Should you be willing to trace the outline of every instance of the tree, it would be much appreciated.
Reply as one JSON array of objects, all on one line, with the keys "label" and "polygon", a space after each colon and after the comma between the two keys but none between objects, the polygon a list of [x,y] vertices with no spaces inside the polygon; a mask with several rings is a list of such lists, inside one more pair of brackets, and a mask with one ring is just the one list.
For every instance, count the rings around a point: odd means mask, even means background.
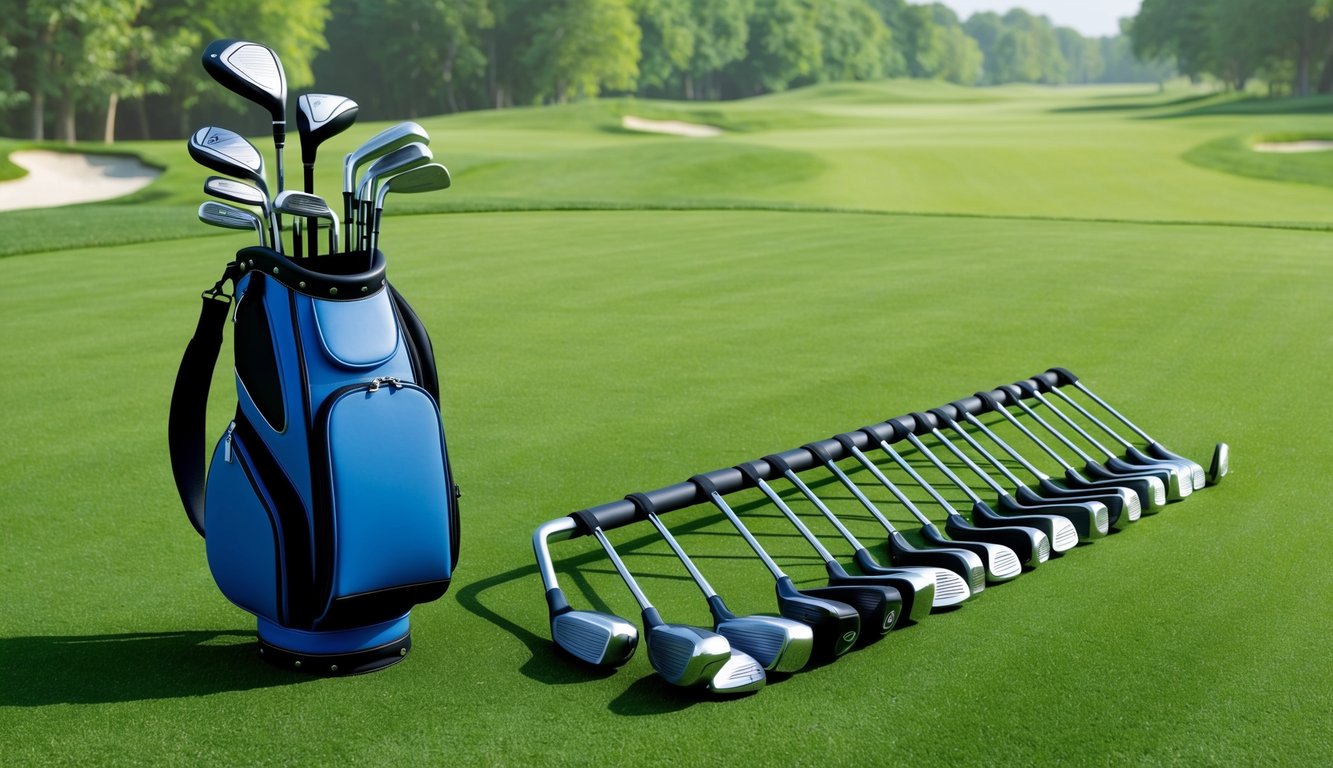
[{"label": "tree", "polygon": [[815,0],[815,26],[818,33],[822,53],[819,80],[867,80],[882,76],[885,71],[885,54],[890,45],[891,33],[878,14],[862,0]]},{"label": "tree", "polygon": [[687,69],[694,54],[695,33],[689,0],[632,0],[631,7],[635,12],[642,35],[640,45],[641,52],[639,84],[641,88],[667,90]]},{"label": "tree", "polygon": [[716,98],[720,93],[716,76],[728,65],[745,57],[749,35],[748,18],[754,0],[690,0],[695,32],[695,48],[686,72],[684,95],[688,100],[708,96]]},{"label": "tree", "polygon": [[623,91],[634,90],[638,74],[640,31],[626,0],[563,0],[554,3],[540,16],[537,26],[538,31],[526,59],[536,76],[535,80],[539,96],[563,103],[571,96],[595,96],[604,88]]},{"label": "tree", "polygon": [[822,61],[821,35],[816,26],[816,7],[808,0],[755,0],[747,24],[746,55],[730,63],[725,70],[728,83],[742,96],[784,90],[798,80],[813,81],[818,75]]}]

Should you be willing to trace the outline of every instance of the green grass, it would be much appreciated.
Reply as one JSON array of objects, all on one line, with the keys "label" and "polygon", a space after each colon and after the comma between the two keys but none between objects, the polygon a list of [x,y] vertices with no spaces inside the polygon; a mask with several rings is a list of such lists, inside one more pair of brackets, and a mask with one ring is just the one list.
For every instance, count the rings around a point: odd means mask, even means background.
[{"label": "green grass", "polygon": [[[136,203],[0,216],[5,231],[30,238],[32,252],[0,259],[0,351],[9,362],[11,400],[0,416],[0,726],[5,765],[166,764],[659,764],[707,754],[754,764],[1315,764],[1333,748],[1326,726],[1333,676],[1325,660],[1333,586],[1326,460],[1333,448],[1322,414],[1333,323],[1329,234],[1301,228],[1333,225],[1327,188],[1199,168],[1181,157],[1194,146],[1228,136],[1333,129],[1322,116],[1238,115],[1140,121],[1139,110],[1053,113],[1054,108],[1159,98],[1129,89],[979,91],[976,103],[906,98],[896,83],[877,106],[872,87],[793,94],[710,110],[810,110],[829,124],[757,130],[708,143],[618,134],[589,119],[540,112],[426,120],[456,188],[418,201],[384,229],[392,276],[430,327],[444,378],[444,408],[463,504],[463,560],[449,595],[413,612],[414,650],[401,666],[365,677],[322,681],[267,669],[253,655],[253,620],[220,597],[174,493],[165,450],[166,410],[177,362],[197,316],[197,298],[246,235],[211,236],[191,219],[187,238],[165,221],[174,207],[190,208],[203,175],[175,143],[134,148],[170,168]],[[1175,450],[1202,460],[1218,439],[1232,444],[1234,473],[1221,485],[829,665],[793,676],[748,699],[720,702],[674,691],[654,677],[643,652],[615,674],[594,675],[553,653],[529,535],[551,518],[1064,364]],[[718,516],[698,507],[666,519],[735,610],[772,610],[770,580]],[[668,618],[701,624],[707,616],[685,574],[643,525],[610,534]],[[555,545],[563,585],[577,604],[638,615],[596,544],[581,539]],[[736,503],[798,583],[816,584],[823,568],[770,510],[743,493]],[[88,222],[143,221],[150,242],[74,246]],[[845,492],[818,488],[879,556],[883,534]],[[209,433],[221,434],[234,398],[226,351],[214,383]],[[896,523],[915,528],[884,491],[863,485]],[[822,523],[814,526],[839,556],[846,553]],[[624,210],[522,210],[543,205]]]}]

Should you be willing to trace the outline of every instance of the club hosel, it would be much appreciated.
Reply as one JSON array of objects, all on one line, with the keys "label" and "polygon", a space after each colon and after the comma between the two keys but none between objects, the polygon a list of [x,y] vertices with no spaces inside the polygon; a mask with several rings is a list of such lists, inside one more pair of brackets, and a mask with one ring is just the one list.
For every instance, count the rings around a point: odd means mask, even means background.
[{"label": "club hosel", "polygon": [[736,617],[728,608],[720,595],[712,594],[706,598],[709,606],[710,612],[716,623],[735,619]]},{"label": "club hosel", "polygon": [[548,589],[545,595],[549,610],[550,616],[554,617],[573,610],[562,590],[558,586]]},{"label": "club hosel", "polygon": [[645,628],[649,628],[666,624],[655,607],[648,606],[642,609],[642,617]]}]

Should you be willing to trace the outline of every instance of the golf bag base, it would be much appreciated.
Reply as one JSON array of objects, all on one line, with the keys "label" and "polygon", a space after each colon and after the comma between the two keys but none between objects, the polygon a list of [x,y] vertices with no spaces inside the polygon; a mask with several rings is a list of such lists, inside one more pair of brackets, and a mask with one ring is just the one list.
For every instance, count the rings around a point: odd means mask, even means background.
[{"label": "golf bag base", "polygon": [[408,614],[399,618],[368,627],[342,631],[309,632],[282,627],[262,618],[258,620],[259,653],[263,660],[277,667],[325,677],[338,677],[368,673],[389,667],[404,659],[411,647]]}]

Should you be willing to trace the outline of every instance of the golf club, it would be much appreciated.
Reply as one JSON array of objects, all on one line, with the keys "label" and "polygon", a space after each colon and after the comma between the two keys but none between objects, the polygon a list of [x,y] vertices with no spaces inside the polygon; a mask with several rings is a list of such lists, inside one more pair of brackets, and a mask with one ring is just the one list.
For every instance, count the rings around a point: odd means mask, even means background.
[{"label": "golf club", "polygon": [[344,243],[349,250],[353,248],[352,223],[361,223],[354,214],[353,205],[356,174],[361,166],[382,156],[413,143],[429,144],[430,138],[424,129],[416,123],[408,121],[399,123],[384,130],[367,140],[344,158],[343,192],[344,206]]},{"label": "golf club", "polygon": [[[1092,478],[1089,482],[1133,488],[1140,495],[1141,507],[1144,513],[1160,510],[1168,502],[1167,484],[1161,473],[1145,470],[1138,473],[1123,473],[1113,472],[1099,464],[1077,445],[1053,427],[1022,400],[1024,395],[1032,395],[1036,391],[1029,385],[1013,384],[999,387],[1009,400],[1084,462],[1083,471]],[[1082,479],[1083,475],[1076,472],[1070,476],[1071,465],[1066,471],[1066,479],[1069,485],[1075,487],[1088,487],[1074,478]]]},{"label": "golf club", "polygon": [[317,229],[313,223],[320,219],[325,219],[331,222],[329,234],[329,243],[330,253],[336,253],[338,242],[338,218],[324,199],[319,196],[294,190],[288,190],[278,194],[273,206],[276,211],[294,216],[298,222],[303,218],[312,221],[312,230]]},{"label": "golf club", "polygon": [[229,229],[240,230],[253,230],[258,233],[260,246],[265,245],[265,228],[262,219],[252,212],[223,203],[208,200],[200,205],[197,214],[200,221],[213,226]]},{"label": "golf club", "polygon": [[269,224],[269,237],[267,244],[271,249],[275,233],[272,208],[267,198],[259,188],[241,181],[220,176],[209,176],[205,181],[203,189],[206,194],[226,201],[260,208],[264,218]]},{"label": "golf club", "polygon": [[[921,565],[942,568],[953,572],[967,581],[972,596],[974,597],[985,589],[987,575],[985,564],[979,556],[968,550],[956,547],[934,548],[918,548],[912,545],[881,512],[841,470],[829,462],[826,467],[888,533],[887,548],[892,563],[897,566]],[[797,488],[814,504],[818,498],[803,482]],[[1013,569],[1021,571],[1015,555],[1010,551]],[[819,500],[820,504],[827,508],[826,504]]]},{"label": "golf club", "polygon": [[[849,453],[886,488],[904,503],[922,525],[920,532],[923,539],[934,545],[947,547],[953,544],[967,549],[976,544],[1001,545],[1014,554],[1022,566],[1035,567],[1049,558],[1049,539],[1039,529],[1013,526],[990,528],[977,527],[968,522],[931,486],[924,483],[914,471],[910,473],[917,481],[946,511],[949,517],[946,526],[950,538],[946,538],[939,530],[906,496],[856,445],[851,435],[844,434],[834,437]],[[990,559],[989,553],[983,550],[973,549],[980,557]]]},{"label": "golf club", "polygon": [[[212,126],[199,129],[188,140],[187,149],[192,159],[201,165],[216,172],[253,183],[267,200],[269,193],[262,155],[248,140],[229,130]],[[272,246],[279,254],[283,252],[280,221],[273,213],[271,226],[275,229]]]},{"label": "golf club", "polygon": [[[1088,388],[1071,372],[1066,369],[1057,367],[1049,370],[1058,376],[1061,382],[1070,384],[1092,400],[1100,407],[1121,422],[1147,443],[1147,453],[1157,458],[1190,461],[1186,458],[1170,451],[1138,427]],[[1206,480],[1206,485],[1216,485],[1229,471],[1229,446],[1225,443],[1218,443],[1215,447],[1209,471]],[[1197,474],[1193,480],[1196,488],[1200,487]]]},{"label": "golf club", "polygon": [[764,615],[737,616],[729,610],[722,598],[718,595],[693,562],[676,539],[652,510],[653,505],[646,495],[634,494],[628,497],[646,516],[685,567],[707,601],[714,621],[714,631],[726,638],[733,647],[750,655],[769,673],[793,673],[805,667],[813,652],[814,636],[810,626],[780,616]]},{"label": "golf club", "polygon": [[[1062,516],[1040,513],[1020,513],[1014,510],[1006,510],[1002,515],[988,505],[946,465],[918,440],[915,444],[918,451],[939,471],[964,493],[973,504],[972,513],[973,522],[978,525],[1022,525],[1036,528],[1046,534],[1050,540],[1053,553],[1062,553],[1076,546],[1079,540],[1078,531],[1070,520]],[[895,441],[912,437],[911,432],[903,427],[895,420],[870,428],[880,440],[880,447],[897,463],[905,469],[911,467],[890,444],[887,436],[881,433],[886,427]]]},{"label": "golf club", "polygon": [[931,417],[923,413],[914,413],[915,428],[907,439],[920,451],[929,450],[917,438],[915,432],[931,435],[952,454],[961,461],[978,477],[997,494],[1000,510],[1022,513],[1039,512],[1059,515],[1072,522],[1078,532],[1080,541],[1086,542],[1105,536],[1109,531],[1109,514],[1105,505],[1095,502],[1052,500],[1037,504],[1024,504],[1019,502],[929,422]]},{"label": "golf club", "polygon": [[[1067,488],[1084,492],[1128,488],[1138,496],[1141,513],[1147,514],[1160,509],[1166,504],[1165,485],[1155,477],[1121,478],[1117,480],[1093,480],[1086,478],[1068,461],[1009,412],[1004,400],[1017,401],[1021,400],[1019,387],[1006,385],[998,388],[1005,400],[988,393],[987,405],[1037,446],[1064,469],[1063,482]],[[1049,490],[1052,484],[1046,482],[1042,487]]]},{"label": "golf club", "polygon": [[1089,473],[1105,470],[1116,475],[1130,474],[1135,475],[1149,474],[1158,477],[1167,487],[1168,501],[1179,501],[1191,495],[1193,490],[1192,476],[1189,470],[1177,464],[1145,466],[1130,464],[1108,449],[1045,397],[1042,390],[1050,386],[1043,379],[1040,386],[1032,386],[1030,382],[1022,382],[1018,384],[1024,392],[1037,401],[1085,441],[1107,457],[1103,462],[1093,461]]},{"label": "golf club", "polygon": [[814,636],[814,658],[825,661],[834,659],[851,649],[861,633],[860,615],[855,608],[842,602],[817,596],[811,591],[798,590],[790,578],[780,569],[718,492],[715,484],[705,476],[699,475],[691,479],[692,483],[724,514],[768,569],[775,580],[780,615],[810,626]]},{"label": "golf club", "polygon": [[[327,94],[304,94],[297,99],[297,124],[301,147],[302,161],[304,172],[304,192],[314,193],[314,172],[318,148],[326,140],[346,130],[355,123],[359,109],[358,105],[352,100],[342,96]],[[308,249],[311,257],[317,255],[318,240],[314,222],[310,222]]]},{"label": "golf club", "polygon": [[[1007,479],[1014,488],[1014,495],[1019,502],[1034,506],[1039,506],[1053,502],[1066,502],[1075,501],[1100,503],[1106,506],[1109,526],[1125,525],[1138,519],[1140,511],[1137,502],[1137,495],[1128,489],[1123,488],[1116,492],[1072,494],[1056,494],[1051,497],[1043,496],[1028,486],[1004,464],[982,445],[954,419],[949,409],[942,408],[930,411],[942,425],[947,426],[959,436],[979,455]],[[971,417],[961,403],[955,403],[950,405],[951,411]]]},{"label": "golf club", "polygon": [[225,87],[264,108],[271,114],[276,158],[277,192],[284,190],[283,153],[285,142],[287,84],[283,67],[276,53],[267,47],[257,43],[230,39],[220,39],[209,44],[202,54],[202,64],[207,73]]},{"label": "golf club", "polygon": [[400,148],[381,157],[373,162],[362,176],[357,189],[357,245],[362,248],[366,247],[370,229],[369,217],[381,182],[391,177],[431,163],[433,156],[428,146],[423,143],[413,143]]},{"label": "golf club", "polygon": [[638,645],[639,635],[637,628],[630,622],[618,616],[602,612],[572,609],[559,585],[549,552],[548,540],[567,540],[577,529],[577,524],[571,517],[562,517],[539,526],[533,537],[533,546],[548,606],[552,640],[558,648],[577,660],[598,667],[617,667],[626,663],[633,655]]},{"label": "golf club", "polygon": [[450,173],[442,164],[432,163],[405,171],[386,180],[381,186],[376,196],[373,213],[371,217],[372,225],[367,250],[372,252],[377,249],[382,214],[386,197],[390,192],[412,194],[447,189],[451,183]]},{"label": "golf club", "polygon": [[[649,660],[655,671],[669,683],[683,687],[702,685],[717,693],[744,693],[761,689],[766,681],[763,669],[755,660],[733,649],[725,637],[713,631],[688,625],[666,623],[648,599],[599,526],[586,519],[584,524],[591,524],[594,535],[641,608]],[[740,663],[728,665],[734,659]]]},{"label": "golf club", "polygon": [[[829,586],[835,588],[886,587],[895,592],[899,599],[898,616],[911,621],[918,621],[926,617],[935,605],[936,579],[933,571],[926,569],[880,569],[873,573],[866,571],[866,575],[850,575],[783,500],[763,479],[752,462],[737,467],[751,484],[759,488],[773,505],[794,525],[802,537],[812,546],[823,561],[829,578]],[[867,604],[876,609],[874,603],[880,594],[873,591]],[[862,613],[862,626],[873,620]],[[847,598],[846,602],[857,606],[857,601]]]}]

